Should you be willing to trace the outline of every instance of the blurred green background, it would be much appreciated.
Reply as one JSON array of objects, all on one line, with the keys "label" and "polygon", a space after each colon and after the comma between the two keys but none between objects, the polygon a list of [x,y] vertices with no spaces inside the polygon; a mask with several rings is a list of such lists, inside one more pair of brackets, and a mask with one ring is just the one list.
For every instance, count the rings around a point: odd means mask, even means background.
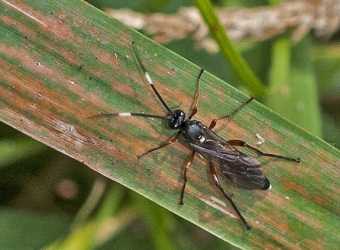
[{"label": "blurred green background", "polygon": [[[1,204],[0,217],[1,226],[0,249],[33,249],[42,248],[71,249],[225,249],[234,249],[234,247],[149,201],[101,176],[80,163],[29,138],[4,124],[0,124],[0,169],[1,173],[0,186],[0,200]],[[260,42],[239,41],[235,45],[257,76],[275,93],[261,100],[272,109],[338,148],[340,147],[340,32],[327,39],[315,38],[312,33],[297,44],[290,44],[290,33]],[[226,61],[220,53],[212,54],[202,49],[195,49],[193,40],[188,39],[165,44],[165,46],[248,94],[252,94],[240,82]],[[89,2],[99,8],[128,8],[138,12],[149,13],[157,12],[166,13],[176,12],[180,7],[193,5],[190,0],[135,0],[130,2],[114,0],[94,0]],[[303,112],[307,118],[297,112],[293,112],[290,106],[291,100],[280,100],[275,92],[276,84],[284,76],[295,85],[293,98],[297,102],[307,94],[311,104]],[[251,7],[268,5],[268,1],[261,0],[245,1],[221,1],[215,1],[215,6],[236,7]],[[107,223],[106,230],[101,239],[93,239],[94,232]],[[289,67],[285,68],[285,64],[280,64],[282,54],[289,54]]]}]

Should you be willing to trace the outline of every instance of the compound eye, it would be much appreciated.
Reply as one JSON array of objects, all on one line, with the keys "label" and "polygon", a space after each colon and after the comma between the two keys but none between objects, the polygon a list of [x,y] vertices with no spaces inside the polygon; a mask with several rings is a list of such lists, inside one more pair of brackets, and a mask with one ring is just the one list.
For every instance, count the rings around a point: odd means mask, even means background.
[{"label": "compound eye", "polygon": [[175,120],[171,120],[170,122],[169,120],[169,125],[170,129],[176,130],[180,128],[180,124],[176,121]]}]

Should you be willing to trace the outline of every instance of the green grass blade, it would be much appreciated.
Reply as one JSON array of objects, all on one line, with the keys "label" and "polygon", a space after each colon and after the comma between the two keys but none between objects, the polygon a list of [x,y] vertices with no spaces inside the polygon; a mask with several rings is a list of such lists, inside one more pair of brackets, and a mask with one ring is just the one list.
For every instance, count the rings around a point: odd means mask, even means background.
[{"label": "green grass blade", "polygon": [[[172,107],[180,106],[185,110],[189,110],[195,89],[199,68],[191,63],[106,15],[83,1],[22,1],[14,7],[6,2],[0,2],[0,120],[43,143],[76,159],[109,178],[122,184],[234,245],[244,248],[314,248],[335,249],[339,247],[340,207],[339,191],[340,183],[340,152],[328,144],[289,122],[255,101],[240,111],[228,125],[222,122],[215,129],[224,138],[239,138],[254,146],[257,141],[255,134],[259,133],[265,139],[265,143],[258,147],[263,151],[301,158],[301,164],[261,158],[264,163],[264,171],[273,184],[273,189],[269,191],[250,191],[233,188],[221,175],[223,185],[254,229],[247,231],[230,206],[221,196],[207,176],[206,163],[197,156],[189,173],[189,179],[183,207],[178,205],[180,191],[183,181],[181,176],[184,162],[190,151],[179,142],[164,149],[146,156],[139,160],[135,156],[166,141],[173,133],[162,126],[160,121],[139,118],[100,120],[88,119],[88,117],[102,113],[128,111],[162,114],[166,113],[151,91],[134,56],[130,41],[135,42],[142,60],[166,102]],[[228,113],[249,98],[206,71],[202,77],[198,117],[206,124],[212,119]]]}]

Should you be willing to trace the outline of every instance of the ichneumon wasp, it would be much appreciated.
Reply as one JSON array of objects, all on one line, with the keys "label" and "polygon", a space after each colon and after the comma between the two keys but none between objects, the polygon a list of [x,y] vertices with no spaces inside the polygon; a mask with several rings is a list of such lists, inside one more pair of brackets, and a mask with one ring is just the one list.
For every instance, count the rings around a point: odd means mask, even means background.
[{"label": "ichneumon wasp", "polygon": [[144,66],[141,60],[134,43],[132,43],[135,56],[144,74],[147,81],[160,102],[167,111],[167,115],[161,115],[124,112],[118,113],[102,114],[93,116],[90,118],[103,117],[123,117],[136,116],[166,120],[170,129],[179,131],[166,142],[155,148],[153,148],[138,156],[140,158],[154,151],[174,143],[181,135],[183,140],[191,146],[192,151],[185,165],[183,177],[184,181],[181,191],[180,200],[179,204],[183,204],[184,193],[187,181],[187,172],[193,160],[196,153],[197,153],[207,160],[211,178],[216,186],[230,203],[249,231],[251,227],[240,212],[230,196],[226,193],[222,187],[217,174],[216,169],[221,172],[236,185],[241,188],[253,190],[261,189],[262,190],[267,190],[271,188],[270,182],[261,170],[262,164],[258,159],[247,155],[235,147],[244,147],[254,152],[257,156],[263,156],[277,158],[290,161],[300,162],[300,158],[294,158],[263,152],[249,145],[245,141],[239,140],[225,140],[212,131],[219,120],[225,119],[229,119],[237,113],[240,109],[253,100],[252,97],[238,107],[231,113],[212,120],[209,126],[205,126],[199,120],[192,120],[192,117],[197,113],[197,109],[199,96],[199,88],[200,80],[204,71],[202,68],[197,79],[196,90],[189,116],[187,118],[184,111],[180,109],[173,110],[168,106],[159,93],[154,85],[150,75]]}]

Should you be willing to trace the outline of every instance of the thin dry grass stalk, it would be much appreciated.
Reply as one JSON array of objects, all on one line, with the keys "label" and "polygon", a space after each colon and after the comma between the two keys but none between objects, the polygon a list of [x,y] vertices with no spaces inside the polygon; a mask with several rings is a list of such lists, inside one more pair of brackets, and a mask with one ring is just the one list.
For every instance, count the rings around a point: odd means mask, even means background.
[{"label": "thin dry grass stalk", "polygon": [[[311,30],[315,30],[315,36],[329,38],[333,33],[339,29],[340,23],[340,0],[296,0],[282,3],[275,6],[261,7],[247,9],[245,8],[221,8],[216,10],[217,14],[231,39],[235,41],[243,39],[260,40],[271,38],[287,30],[294,30],[293,35],[293,40],[298,41]],[[188,38],[192,38],[196,41],[196,45],[202,47],[207,47],[211,42],[208,29],[196,8],[181,8],[179,12],[171,15],[161,14],[141,14],[125,9],[117,10],[107,9],[106,12],[127,25],[136,29],[142,30],[147,34],[151,35],[156,42],[163,43]]]}]

